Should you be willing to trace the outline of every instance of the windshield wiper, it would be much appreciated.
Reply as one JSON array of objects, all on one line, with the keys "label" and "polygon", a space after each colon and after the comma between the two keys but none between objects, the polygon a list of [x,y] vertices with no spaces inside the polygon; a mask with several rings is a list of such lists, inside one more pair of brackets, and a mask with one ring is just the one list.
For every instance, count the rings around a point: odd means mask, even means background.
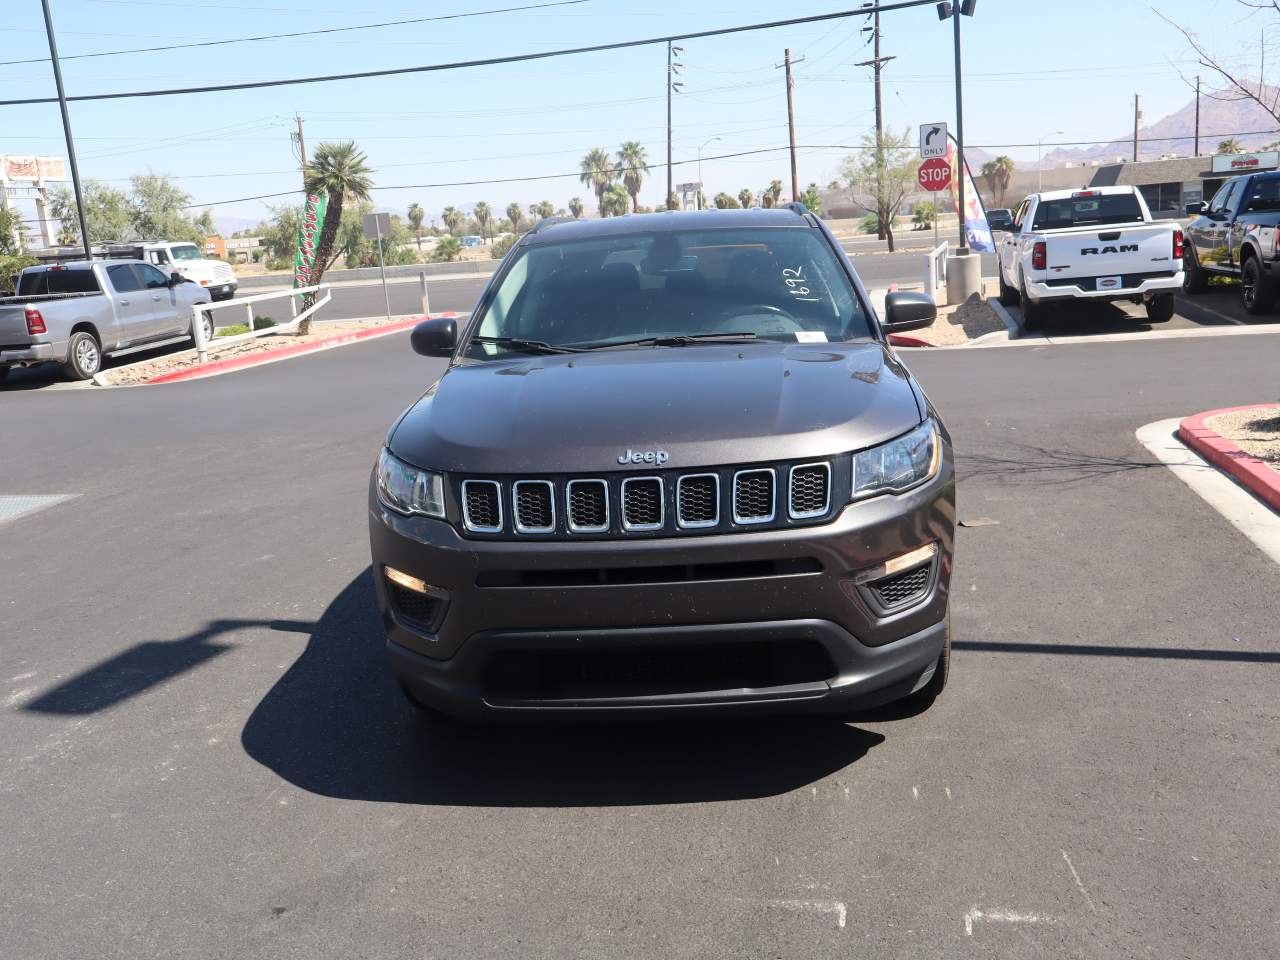
[{"label": "windshield wiper", "polygon": [[517,338],[477,335],[472,338],[472,342],[488,343],[509,348],[513,350],[539,354],[564,354],[581,352],[581,348],[554,345],[543,341]]},{"label": "windshield wiper", "polygon": [[583,347],[579,349],[592,350],[631,346],[681,346],[704,342],[747,342],[757,340],[757,335],[751,332],[712,333],[647,337],[629,340],[604,342]]}]

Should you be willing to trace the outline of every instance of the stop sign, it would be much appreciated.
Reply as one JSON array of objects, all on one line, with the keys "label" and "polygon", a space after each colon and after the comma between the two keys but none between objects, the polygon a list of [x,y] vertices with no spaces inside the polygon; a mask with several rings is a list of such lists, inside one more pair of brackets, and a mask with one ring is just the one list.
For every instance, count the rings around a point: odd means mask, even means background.
[{"label": "stop sign", "polygon": [[945,190],[951,185],[952,171],[950,163],[945,158],[935,157],[923,161],[918,170],[918,184],[925,190],[935,192]]}]

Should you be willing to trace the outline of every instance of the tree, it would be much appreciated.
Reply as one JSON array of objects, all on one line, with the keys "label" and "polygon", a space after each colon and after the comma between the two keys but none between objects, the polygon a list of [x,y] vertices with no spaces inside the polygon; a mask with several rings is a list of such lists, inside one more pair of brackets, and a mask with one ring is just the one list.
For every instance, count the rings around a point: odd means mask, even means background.
[{"label": "tree", "polygon": [[723,191],[716,194],[713,200],[714,206],[718,209],[736,209],[740,208],[740,203],[736,198],[729,194]]},{"label": "tree", "polygon": [[771,208],[776,206],[780,198],[783,189],[781,180],[773,180],[768,187],[761,192],[761,205],[766,208]]},{"label": "tree", "polygon": [[[1261,80],[1265,73],[1266,41],[1259,43],[1256,67],[1242,60],[1239,48],[1232,48],[1229,55],[1221,56],[1209,49],[1196,32],[1179,24],[1157,11],[1158,15],[1182,34],[1200,65],[1213,71],[1227,84],[1223,90],[1207,93],[1207,98],[1225,101],[1253,101],[1280,123],[1280,87],[1269,85]],[[1265,38],[1268,34],[1268,27],[1280,26],[1280,0],[1236,0],[1245,9],[1244,16],[1253,16],[1261,12],[1265,22],[1256,26],[1258,36]],[[1258,80],[1248,79],[1254,75],[1259,76]],[[1190,85],[1189,77],[1182,78]],[[1219,144],[1219,153],[1230,152],[1222,150]]]},{"label": "tree", "polygon": [[601,201],[601,216],[621,216],[627,214],[630,204],[630,195],[624,184],[614,183],[608,187]]},{"label": "tree", "polygon": [[754,204],[754,195],[749,188],[743,188],[738,195],[738,200],[741,207],[745,209],[752,207]]},{"label": "tree", "polygon": [[[350,198],[355,201],[367,200],[373,183],[366,155],[358,149],[353,141],[325,142],[318,145],[305,171],[305,186],[308,193],[327,194],[327,204],[317,244],[311,276],[311,285],[318,284],[337,255],[334,242],[341,219],[344,199]],[[307,317],[299,326],[299,334],[304,335],[309,332],[312,317]],[[315,303],[315,292],[304,295],[303,308],[308,309]]]},{"label": "tree", "polygon": [[462,247],[461,242],[455,237],[449,236],[442,239],[437,243],[431,259],[436,262],[444,262],[457,260],[461,258]]},{"label": "tree", "polygon": [[450,235],[457,235],[459,228],[465,223],[465,214],[451,205],[445,207],[441,214],[441,218],[447,229]]},{"label": "tree", "polygon": [[172,184],[167,176],[152,174],[132,176],[130,194],[127,205],[133,230],[139,239],[161,239],[202,243],[207,235],[186,212],[191,199],[189,195]]},{"label": "tree", "polygon": [[907,129],[900,135],[886,130],[878,144],[874,132],[863,135],[863,150],[856,154],[847,156],[841,163],[840,172],[856,202],[876,215],[877,223],[884,226],[890,253],[895,249],[892,229],[893,220],[905,197],[917,188],[916,177],[919,164]]},{"label": "tree", "polygon": [[984,163],[981,169],[981,176],[986,180],[988,189],[997,207],[1002,207],[1005,195],[1015,169],[1014,162],[1008,156],[1002,155]]},{"label": "tree", "polygon": [[22,253],[24,236],[26,228],[22,221],[21,216],[16,209],[5,207],[0,207],[0,256],[15,257]]},{"label": "tree", "polygon": [[820,192],[816,183],[811,182],[799,199],[813,213],[820,216],[822,212],[822,202]]},{"label": "tree", "polygon": [[420,252],[421,249],[421,243],[423,232],[423,225],[425,214],[424,209],[416,202],[410,205],[408,209],[408,218],[415,236],[417,247]]},{"label": "tree", "polygon": [[523,212],[520,204],[513,202],[507,206],[506,211],[507,216],[511,223],[513,233],[519,233]]},{"label": "tree", "polygon": [[540,219],[545,219],[555,215],[555,206],[549,201],[541,201],[530,206],[530,213]]},{"label": "tree", "polygon": [[925,230],[932,226],[936,221],[937,214],[935,205],[933,201],[924,201],[916,205],[912,219],[913,230]]},{"label": "tree", "polygon": [[574,219],[581,219],[585,208],[582,200],[578,197],[572,197],[568,203],[568,208],[571,215]]},{"label": "tree", "polygon": [[490,238],[490,227],[492,220],[492,212],[487,202],[481,201],[474,204],[473,211],[476,220],[479,227],[481,236],[486,239]]},{"label": "tree", "polygon": [[616,176],[608,153],[600,148],[593,148],[580,162],[580,182],[591,187],[596,194],[600,216],[605,218],[605,194]]},{"label": "tree", "polygon": [[618,168],[621,172],[622,182],[631,198],[632,212],[638,212],[638,195],[643,184],[644,178],[650,172],[645,149],[639,141],[627,141],[621,144],[618,153]]},{"label": "tree", "polygon": [[1216,152],[1219,154],[1236,154],[1244,152],[1244,148],[1238,139],[1233,137],[1219,141]]},{"label": "tree", "polygon": [[[130,240],[137,237],[132,220],[128,193],[91,179],[84,182],[83,189],[86,219],[91,243],[100,243],[113,240]],[[59,240],[74,244],[82,243],[74,197],[68,188],[60,188],[50,192],[49,215],[60,221]]]}]

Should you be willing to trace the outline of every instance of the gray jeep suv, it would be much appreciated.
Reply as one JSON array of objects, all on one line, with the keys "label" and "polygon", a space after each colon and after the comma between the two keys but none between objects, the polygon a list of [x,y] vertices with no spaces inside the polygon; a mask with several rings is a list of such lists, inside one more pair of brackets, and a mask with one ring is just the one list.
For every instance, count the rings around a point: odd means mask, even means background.
[{"label": "gray jeep suv", "polygon": [[634,710],[851,712],[906,697],[928,705],[946,683],[950,646],[948,604],[955,512],[950,436],[928,399],[886,342],[886,332],[931,324],[935,306],[920,293],[890,294],[880,323],[848,259],[823,223],[798,204],[776,209],[640,215],[593,221],[545,221],[516,244],[495,273],[469,320],[429,319],[412,331],[417,352],[450,359],[444,373],[393,425],[371,479],[369,502],[372,566],[392,666],[414,704],[461,715]]}]

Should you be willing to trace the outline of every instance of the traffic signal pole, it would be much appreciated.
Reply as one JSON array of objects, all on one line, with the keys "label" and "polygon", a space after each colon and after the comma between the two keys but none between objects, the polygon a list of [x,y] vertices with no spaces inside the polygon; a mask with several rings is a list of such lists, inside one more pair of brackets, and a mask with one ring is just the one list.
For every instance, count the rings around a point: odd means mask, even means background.
[{"label": "traffic signal pole", "polygon": [[965,189],[965,169],[963,111],[962,80],[961,33],[960,21],[961,13],[961,0],[954,0],[952,7],[954,46],[954,62],[957,128],[956,134],[958,167],[957,172],[958,177],[959,231],[958,247],[961,255],[967,253],[967,241],[965,225],[966,196]]},{"label": "traffic signal pole", "polygon": [[52,21],[49,0],[42,0],[42,4],[56,87],[64,130],[73,185],[82,242],[87,260],[93,260],[91,240],[88,231],[86,214],[66,98]]}]

